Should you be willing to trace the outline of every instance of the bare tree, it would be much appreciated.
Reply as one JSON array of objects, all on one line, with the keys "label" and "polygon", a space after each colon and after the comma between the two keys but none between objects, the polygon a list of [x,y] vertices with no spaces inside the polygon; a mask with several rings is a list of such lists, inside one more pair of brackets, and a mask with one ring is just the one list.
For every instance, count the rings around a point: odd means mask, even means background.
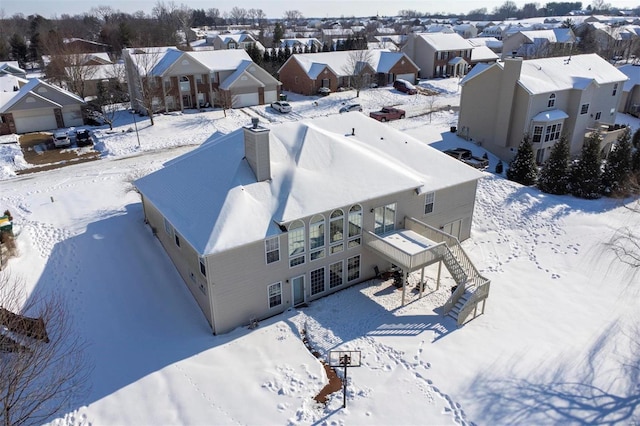
[{"label": "bare tree", "polygon": [[107,79],[98,83],[98,95],[97,99],[99,110],[95,112],[102,120],[110,126],[110,130],[113,130],[113,123],[115,119],[117,111],[123,109],[122,104],[128,101],[128,93],[125,86],[126,77],[124,67],[120,64],[112,64],[107,73]]},{"label": "bare tree", "polygon": [[299,20],[304,19],[303,15],[302,14],[299,10],[288,10],[284,12],[284,19],[287,21],[296,23]]},{"label": "bare tree", "polygon": [[367,87],[372,83],[371,76],[376,74],[373,66],[372,55],[369,50],[354,50],[349,53],[343,71],[345,75],[349,76],[350,84],[356,91],[356,97],[359,97],[360,90]]},{"label": "bare tree", "polygon": [[211,19],[215,28],[217,28],[217,25],[220,18],[221,17],[220,12],[218,8],[208,8],[206,12],[206,16]]},{"label": "bare tree", "polygon": [[86,343],[74,330],[70,310],[58,294],[37,295],[31,294],[28,298],[21,282],[3,273],[0,278],[0,416],[4,426],[14,426],[30,424],[42,424],[68,407],[77,395],[84,395],[88,390],[88,379],[91,369],[85,354]]},{"label": "bare tree", "polygon": [[230,10],[229,17],[234,21],[236,25],[240,24],[244,24],[247,17],[247,13],[246,9],[235,6]]},{"label": "bare tree", "polygon": [[190,47],[190,36],[193,40],[191,28],[193,24],[193,11],[188,5],[182,4],[173,10],[172,15],[176,23],[176,25],[184,34],[186,46]]},{"label": "bare tree", "polygon": [[215,89],[215,99],[216,97],[215,103],[219,105],[222,108],[224,116],[227,117],[227,110],[233,108],[238,101],[237,96],[232,94],[230,90]]},{"label": "bare tree", "polygon": [[432,120],[432,115],[436,110],[435,105],[436,99],[436,95],[434,94],[430,94],[427,98],[427,103],[429,107],[429,120],[430,124]]},{"label": "bare tree", "polygon": [[[637,229],[637,227],[624,227],[617,230],[607,244],[607,245],[616,255],[620,261],[628,265],[636,270],[640,270],[640,234]],[[640,203],[636,203],[636,206],[627,207],[636,214],[640,214]]]},{"label": "bare tree", "polygon": [[131,58],[134,64],[136,74],[134,83],[136,87],[132,88],[131,92],[135,96],[131,100],[133,108],[137,110],[142,109],[149,117],[151,126],[155,124],[153,118],[157,104],[156,100],[162,97],[162,83],[160,79],[153,74],[153,69],[160,59],[162,55],[161,50],[154,48],[149,48],[143,53],[131,54]]}]

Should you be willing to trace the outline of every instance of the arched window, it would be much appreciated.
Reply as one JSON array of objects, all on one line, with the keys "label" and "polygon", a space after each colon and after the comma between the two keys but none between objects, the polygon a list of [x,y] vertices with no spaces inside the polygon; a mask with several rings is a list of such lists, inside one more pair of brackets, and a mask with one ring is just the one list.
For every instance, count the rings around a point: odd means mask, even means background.
[{"label": "arched window", "polygon": [[555,93],[552,93],[549,97],[548,103],[548,107],[551,108],[555,106],[555,103],[556,97]]},{"label": "arched window", "polygon": [[359,205],[355,205],[350,208],[348,216],[348,248],[359,246],[361,243],[362,225],[363,221],[362,216],[362,207]]},{"label": "arched window", "polygon": [[309,229],[309,240],[310,256],[310,260],[315,260],[324,257],[325,235],[325,221],[324,216],[320,215],[316,215],[311,218]]},{"label": "arched window", "polygon": [[343,251],[344,245],[343,246],[344,238],[344,212],[340,209],[332,211],[330,218],[330,242],[331,246],[330,251],[331,254],[337,253]]},{"label": "arched window", "polygon": [[290,267],[293,267],[305,263],[305,227],[304,222],[298,220],[290,224],[288,233],[289,245],[289,253]]}]

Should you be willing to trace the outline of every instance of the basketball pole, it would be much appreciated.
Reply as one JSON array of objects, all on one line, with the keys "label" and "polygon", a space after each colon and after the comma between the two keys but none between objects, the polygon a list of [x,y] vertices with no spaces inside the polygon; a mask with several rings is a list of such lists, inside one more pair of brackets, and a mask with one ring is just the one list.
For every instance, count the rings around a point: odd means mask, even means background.
[{"label": "basketball pole", "polygon": [[349,356],[345,354],[342,358],[342,362],[344,366],[344,371],[343,392],[343,408],[346,408],[346,401],[347,381],[347,367],[350,361],[350,357]]}]

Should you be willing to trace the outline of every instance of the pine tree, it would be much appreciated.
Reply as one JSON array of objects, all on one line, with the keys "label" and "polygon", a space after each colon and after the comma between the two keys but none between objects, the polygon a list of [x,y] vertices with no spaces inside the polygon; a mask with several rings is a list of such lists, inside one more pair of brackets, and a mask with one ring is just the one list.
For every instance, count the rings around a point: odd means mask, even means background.
[{"label": "pine tree", "polygon": [[601,165],[600,146],[601,138],[599,134],[593,132],[584,143],[579,160],[571,167],[570,182],[570,190],[573,195],[580,198],[595,199],[600,197],[602,184],[601,181]]},{"label": "pine tree", "polygon": [[640,128],[638,128],[634,133],[633,135],[632,142],[633,147],[637,148],[635,149],[640,149]]},{"label": "pine tree", "polygon": [[617,139],[617,141],[607,159],[602,176],[603,193],[606,195],[614,194],[627,191],[631,174],[631,163],[632,155],[631,134],[630,130],[627,126]]},{"label": "pine tree", "polygon": [[279,46],[281,41],[284,36],[284,30],[282,26],[279,22],[276,22],[274,27],[273,38],[273,46],[274,48],[278,46]]},{"label": "pine tree", "polygon": [[525,135],[520,145],[513,161],[511,162],[507,171],[507,179],[514,181],[527,186],[535,184],[538,172],[531,144],[528,135]]},{"label": "pine tree", "polygon": [[564,134],[557,143],[552,148],[549,159],[545,163],[541,169],[537,185],[540,190],[546,193],[561,195],[567,194],[569,191],[568,187],[569,181],[569,146],[567,138]]}]

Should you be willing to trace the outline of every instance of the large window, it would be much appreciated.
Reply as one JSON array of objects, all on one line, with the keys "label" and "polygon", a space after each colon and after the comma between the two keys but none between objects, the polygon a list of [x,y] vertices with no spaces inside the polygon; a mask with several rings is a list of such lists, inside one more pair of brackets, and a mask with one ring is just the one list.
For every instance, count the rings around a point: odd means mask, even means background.
[{"label": "large window", "polygon": [[277,282],[268,286],[268,294],[269,308],[273,308],[278,306],[282,304],[282,286],[281,282]]},{"label": "large window", "polygon": [[311,296],[322,292],[325,290],[325,268],[320,268],[310,272],[310,286]]},{"label": "large window", "polygon": [[543,128],[545,127],[541,126],[534,126],[533,136],[532,141],[534,143],[540,142],[542,138]]},{"label": "large window", "polygon": [[190,88],[190,83],[189,79],[185,76],[181,76],[180,78],[179,87],[180,85],[180,90],[184,92],[185,91],[190,91],[191,87]]},{"label": "large window", "polygon": [[580,110],[580,114],[583,115],[588,113],[589,106],[588,102],[587,104],[582,104]]},{"label": "large window", "polygon": [[325,253],[324,249],[325,243],[325,218],[321,215],[316,215],[311,218],[309,229],[309,240],[310,260],[314,260],[323,258]]},{"label": "large window", "polygon": [[434,209],[434,205],[435,193],[431,192],[426,194],[425,199],[425,206],[424,213],[427,214],[432,213]]},{"label": "large window", "polygon": [[338,253],[343,251],[344,233],[344,215],[343,210],[339,209],[332,212],[330,218],[330,246],[331,244],[330,253],[333,254]]},{"label": "large window", "polygon": [[339,261],[330,265],[329,268],[330,277],[329,278],[329,287],[334,288],[342,285],[343,281],[343,261]]},{"label": "large window", "polygon": [[276,262],[280,260],[279,238],[278,236],[265,240],[265,249],[266,263],[268,264]]},{"label": "large window", "polygon": [[361,244],[362,224],[362,207],[359,205],[355,205],[350,208],[348,216],[348,247],[350,248],[358,246]]},{"label": "large window", "polygon": [[618,87],[618,83],[615,83],[613,88],[612,95],[613,96],[615,96],[617,92]]},{"label": "large window", "polygon": [[360,255],[347,259],[347,281],[350,282],[355,280],[360,277]]},{"label": "large window", "polygon": [[380,235],[394,230],[396,203],[392,203],[385,206],[375,208],[374,213],[374,218],[375,222],[374,233]]},{"label": "large window", "polygon": [[601,119],[601,112],[597,112],[595,115],[595,119],[596,121]]},{"label": "large window", "polygon": [[555,124],[547,126],[545,130],[545,142],[553,141],[559,139],[562,126],[559,122],[558,124]]},{"label": "large window", "polygon": [[305,263],[305,226],[303,222],[298,220],[293,222],[289,227],[288,238],[289,236],[289,257],[290,267],[293,267]]},{"label": "large window", "polygon": [[553,92],[549,97],[548,102],[548,108],[551,108],[555,106],[555,102],[556,96]]}]

